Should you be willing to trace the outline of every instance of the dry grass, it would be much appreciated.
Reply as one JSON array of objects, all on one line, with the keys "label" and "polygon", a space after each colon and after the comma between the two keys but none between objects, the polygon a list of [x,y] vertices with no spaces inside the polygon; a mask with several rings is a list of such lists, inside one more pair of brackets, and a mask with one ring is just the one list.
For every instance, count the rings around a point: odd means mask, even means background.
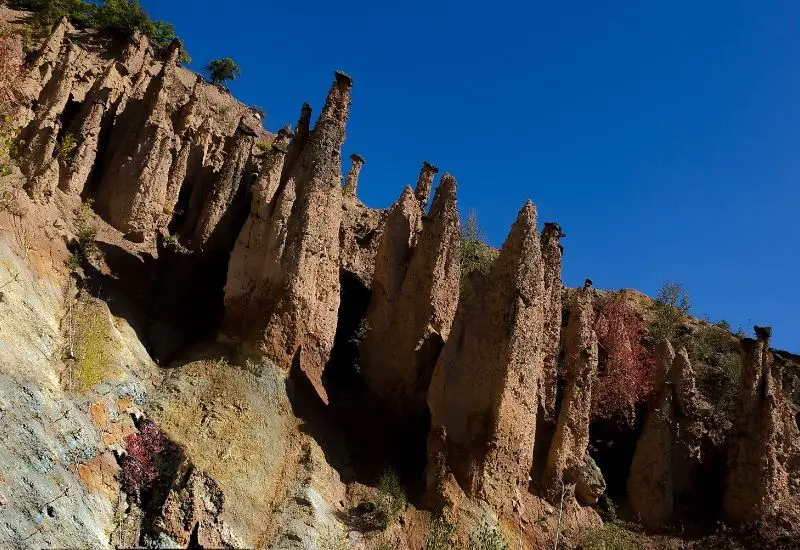
[{"label": "dry grass", "polygon": [[83,293],[71,309],[68,321],[68,335],[70,350],[69,354],[72,362],[70,381],[70,389],[81,392],[86,391],[115,375],[116,370],[113,366],[113,359],[116,349],[111,333],[111,322],[103,303]]}]

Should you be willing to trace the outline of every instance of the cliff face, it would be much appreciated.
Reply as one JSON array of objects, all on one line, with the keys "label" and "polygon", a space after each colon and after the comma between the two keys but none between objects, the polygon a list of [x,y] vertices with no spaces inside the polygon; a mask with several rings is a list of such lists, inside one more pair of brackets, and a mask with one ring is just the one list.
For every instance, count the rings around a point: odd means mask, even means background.
[{"label": "cliff face", "polygon": [[[135,546],[162,535],[179,546],[321,548],[336,545],[341,530],[350,548],[424,548],[435,513],[454,520],[454,536],[464,541],[486,523],[529,548],[551,548],[565,536],[575,544],[579,530],[601,524],[595,508],[606,489],[628,500],[635,519],[654,531],[687,518],[709,528],[718,511],[732,522],[796,517],[800,458],[797,410],[786,398],[786,357],[769,350],[769,330],[756,327],[757,340],[744,339],[733,427],[721,443],[708,435],[709,409],[701,398],[690,341],[662,344],[649,394],[630,406],[629,454],[608,465],[594,446],[600,425],[592,408],[597,379],[607,374],[610,352],[631,355],[636,335],[624,334],[613,351],[597,343],[602,294],[590,287],[568,291],[561,286],[562,229],[547,222],[540,233],[534,203],[525,203],[492,265],[463,277],[456,179],[424,161],[415,188],[406,187],[388,210],[369,209],[358,198],[359,179],[367,161],[355,153],[343,179],[341,153],[346,134],[352,79],[338,71],[313,129],[310,106],[303,104],[295,129],[286,126],[273,135],[263,129],[259,114],[179,65],[180,44],[157,56],[141,34],[101,50],[85,46],[83,33],[62,20],[24,66],[15,86],[13,115],[20,126],[20,167],[0,183],[13,191],[14,203],[0,210],[0,256],[11,282],[0,272],[0,393],[8,397],[0,412],[21,426],[0,451],[0,462],[21,473],[0,488],[10,545]],[[378,468],[398,468],[400,484],[416,489],[411,503],[378,534],[365,518],[378,517],[388,497],[372,488]],[[141,454],[152,425],[159,428],[152,486],[131,491],[129,462]],[[407,461],[374,445],[358,446],[357,420],[376,426],[423,460]],[[95,361],[81,367],[87,345],[76,345],[76,315],[90,306],[102,312],[89,326]],[[720,504],[701,518],[688,517],[685,504],[701,494]],[[94,253],[84,251],[87,219],[97,232]],[[95,198],[98,217],[81,204]],[[345,375],[331,365],[345,358]],[[42,233],[27,232],[23,219]]]}]

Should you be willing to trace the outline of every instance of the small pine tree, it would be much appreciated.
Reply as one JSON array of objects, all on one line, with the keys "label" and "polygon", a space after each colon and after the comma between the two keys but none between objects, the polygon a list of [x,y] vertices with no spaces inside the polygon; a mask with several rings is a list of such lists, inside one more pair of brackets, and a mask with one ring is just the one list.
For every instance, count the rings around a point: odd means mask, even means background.
[{"label": "small pine tree", "polygon": [[215,84],[221,84],[226,81],[232,81],[237,79],[241,72],[240,67],[230,58],[218,58],[210,61],[205,68],[209,75],[210,80]]}]

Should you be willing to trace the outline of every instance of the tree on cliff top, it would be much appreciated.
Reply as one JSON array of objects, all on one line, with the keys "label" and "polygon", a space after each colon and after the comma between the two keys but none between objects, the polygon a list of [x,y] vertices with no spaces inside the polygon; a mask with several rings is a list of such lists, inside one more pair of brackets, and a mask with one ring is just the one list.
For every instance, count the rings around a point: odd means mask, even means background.
[{"label": "tree on cliff top", "polygon": [[210,61],[205,68],[209,75],[211,81],[215,84],[221,84],[226,81],[233,81],[240,75],[241,69],[231,58],[218,58]]}]

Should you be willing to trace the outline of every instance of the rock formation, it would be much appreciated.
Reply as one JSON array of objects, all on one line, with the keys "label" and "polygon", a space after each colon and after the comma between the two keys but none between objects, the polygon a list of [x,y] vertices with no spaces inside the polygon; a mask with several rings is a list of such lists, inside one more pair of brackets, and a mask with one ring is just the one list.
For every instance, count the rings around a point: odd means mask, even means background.
[{"label": "rock formation", "polygon": [[[338,72],[313,132],[281,190],[270,218],[270,227],[265,254],[253,260],[264,268],[246,311],[228,310],[227,318],[228,331],[239,334],[251,341],[279,366],[287,370],[295,363],[309,379],[323,400],[328,400],[322,382],[323,371],[333,345],[339,302],[339,233],[330,229],[340,227],[342,212],[341,150],[345,137],[345,129],[349,108],[351,80],[347,75]],[[233,289],[237,282],[229,280],[227,285]]]},{"label": "rock formation", "polygon": [[428,162],[424,161],[420,172],[414,193],[422,208],[426,205],[432,188],[433,180],[439,169]]},{"label": "rock formation", "polygon": [[244,191],[243,185],[246,181],[249,163],[256,133],[242,121],[234,134],[228,141],[225,152],[225,161],[221,170],[215,179],[206,198],[195,226],[192,230],[191,247],[197,250],[207,250],[215,247],[226,248],[218,243],[226,243],[235,237],[237,228],[233,223],[232,214],[235,210],[234,202],[241,202]]},{"label": "rock formation", "polygon": [[657,352],[657,368],[655,392],[634,454],[628,480],[628,492],[633,510],[642,523],[653,528],[660,528],[670,524],[675,516],[680,493],[686,490],[699,463],[700,455],[699,439],[692,428],[693,420],[697,407],[694,374],[685,348],[681,348],[676,356],[669,342],[663,342]]},{"label": "rock formation", "polygon": [[772,328],[755,326],[756,339],[742,338],[742,367],[739,384],[739,393],[733,428],[729,441],[724,503],[725,512],[730,519],[741,521],[752,521],[776,513],[782,502],[789,494],[788,451],[797,445],[798,437],[797,428],[783,399],[781,378],[768,345]]},{"label": "rock formation", "polygon": [[59,174],[58,156],[62,153],[57,150],[61,136],[61,122],[60,117],[70,97],[75,77],[75,64],[82,51],[70,43],[65,53],[60,57],[51,77],[42,90],[35,110],[33,119],[22,131],[19,138],[21,146],[21,168],[28,179],[26,187],[28,192],[33,199],[42,202],[49,200],[58,184]]},{"label": "rock formation", "polygon": [[536,422],[538,386],[542,371],[543,353],[541,341],[545,309],[544,279],[539,236],[536,229],[536,209],[529,201],[521,210],[501,251],[485,278],[474,277],[462,295],[451,333],[437,363],[428,397],[432,420],[431,433],[445,432],[448,465],[461,487],[471,495],[479,496],[498,509],[506,509],[519,503],[520,493],[527,491],[532,463]]},{"label": "rock formation", "polygon": [[278,187],[285,159],[289,133],[282,130],[264,156],[260,173],[252,191],[250,213],[237,239],[229,260],[227,284],[225,290],[225,308],[230,311],[246,311],[246,302],[254,291],[259,281],[264,266],[262,263],[268,243],[270,225],[269,220],[272,212],[273,200]]},{"label": "rock formation", "polygon": [[597,336],[594,330],[593,291],[589,283],[585,287],[575,292],[570,305],[568,326],[566,332],[566,348],[565,367],[567,383],[554,435],[551,444],[545,468],[544,481],[549,499],[556,504],[560,501],[563,489],[574,476],[572,472],[584,464],[589,442],[589,432],[592,386],[597,372],[598,360],[598,347]]},{"label": "rock formation", "polygon": [[442,178],[429,213],[424,219],[419,230],[421,212],[420,203],[408,187],[390,212],[377,255],[372,300],[366,318],[366,335],[360,347],[361,370],[369,387],[382,401],[396,419],[419,418],[424,410],[428,386],[439,354],[448,337],[458,301],[460,274],[459,254],[460,248],[459,220],[456,204],[456,180],[446,173]]},{"label": "rock formation", "polygon": [[351,166],[346,179],[343,191],[343,195],[346,197],[355,197],[357,191],[359,175],[365,163],[365,159],[354,152],[351,156]]},{"label": "rock formation", "polygon": [[540,405],[546,419],[552,419],[555,413],[557,373],[557,366],[561,335],[562,313],[562,296],[561,269],[563,249],[558,240],[564,236],[559,225],[555,223],[545,223],[541,236],[542,244],[542,255],[544,266],[544,278],[546,301],[546,311],[544,324],[543,341],[544,362],[542,380],[539,397]]}]

